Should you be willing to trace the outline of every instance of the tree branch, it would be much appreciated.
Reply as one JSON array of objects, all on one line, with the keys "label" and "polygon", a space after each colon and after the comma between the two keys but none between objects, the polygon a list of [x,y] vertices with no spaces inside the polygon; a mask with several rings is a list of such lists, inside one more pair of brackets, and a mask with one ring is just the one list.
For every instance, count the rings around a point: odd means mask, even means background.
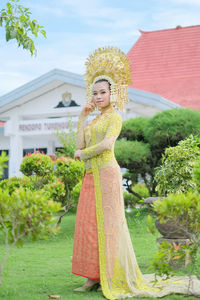
[{"label": "tree branch", "polygon": [[142,196],[134,191],[132,189],[132,184],[130,185],[129,186],[128,181],[131,179],[126,179],[126,185],[125,185],[127,189],[128,192],[134,195],[141,200],[142,200]]},{"label": "tree branch", "polygon": [[63,207],[65,207],[64,212],[59,218],[57,224],[57,226],[60,225],[61,222],[63,217],[66,215],[69,210],[71,206],[71,200],[70,191],[67,185],[66,186],[67,195],[66,199],[67,197],[67,202],[65,206]]}]

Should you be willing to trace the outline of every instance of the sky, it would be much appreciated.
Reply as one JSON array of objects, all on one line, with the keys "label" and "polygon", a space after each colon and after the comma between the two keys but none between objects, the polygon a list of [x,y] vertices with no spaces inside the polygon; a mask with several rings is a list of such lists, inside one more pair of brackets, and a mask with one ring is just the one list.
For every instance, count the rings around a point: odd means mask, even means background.
[{"label": "sky", "polygon": [[[37,56],[32,58],[29,52],[18,47],[15,41],[5,42],[5,32],[3,28],[0,29],[0,97],[18,87],[56,68],[80,74],[84,74],[85,70],[85,61],[88,55],[98,48],[104,46],[116,46],[126,53],[128,52],[140,36],[139,29],[146,31],[150,31],[174,28],[179,25],[184,26],[200,25],[200,0],[31,0],[19,0],[24,7],[29,7],[32,13],[32,18],[38,20],[39,24],[44,26],[47,34],[47,39],[40,37],[34,41],[37,49]],[[6,0],[1,0],[0,8],[5,7]]]}]

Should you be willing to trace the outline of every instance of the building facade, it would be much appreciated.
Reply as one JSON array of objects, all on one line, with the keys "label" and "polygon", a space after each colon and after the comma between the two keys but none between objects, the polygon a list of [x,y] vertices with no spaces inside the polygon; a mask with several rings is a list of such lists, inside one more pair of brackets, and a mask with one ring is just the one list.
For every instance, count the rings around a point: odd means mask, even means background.
[{"label": "building facade", "polygon": [[[16,176],[20,176],[20,165],[24,155],[38,150],[50,155],[53,155],[57,149],[62,146],[59,142],[55,133],[57,131],[68,131],[69,121],[73,121],[74,126],[77,127],[78,117],[85,103],[86,93],[86,88],[84,83],[83,76],[58,69],[55,69],[22,86],[5,95],[0,98],[0,152],[5,151],[9,154],[8,174],[4,175],[11,177]],[[157,112],[179,106],[165,99],[158,95],[131,88],[130,87],[129,92],[130,103],[127,106],[126,112],[122,114],[123,120],[139,116],[152,116]],[[88,122],[99,113],[95,110],[88,118]]]}]

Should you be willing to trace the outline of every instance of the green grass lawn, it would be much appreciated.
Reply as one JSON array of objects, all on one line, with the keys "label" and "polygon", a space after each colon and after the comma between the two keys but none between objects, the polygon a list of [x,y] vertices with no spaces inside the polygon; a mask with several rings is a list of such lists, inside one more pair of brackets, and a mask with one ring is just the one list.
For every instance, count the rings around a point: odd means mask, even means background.
[{"label": "green grass lawn", "polygon": [[[60,233],[55,236],[47,240],[40,240],[36,242],[27,241],[22,248],[15,248],[12,252],[9,258],[3,273],[3,284],[0,288],[0,299],[13,300],[41,300],[49,299],[47,294],[60,295],[60,300],[83,299],[81,300],[96,299],[104,299],[103,295],[94,291],[89,293],[77,294],[73,293],[73,289],[82,285],[85,281],[83,277],[76,276],[71,273],[71,261],[73,245],[73,237],[75,218],[75,214],[68,214],[62,221]],[[156,237],[151,235],[147,230],[146,219],[146,214],[142,213],[139,217],[133,212],[127,216],[129,226],[134,248],[141,270],[145,273],[150,261],[153,256],[153,253],[157,251],[156,241]],[[183,299],[184,295],[169,295],[163,299]],[[4,247],[0,239],[0,257],[4,251]],[[187,299],[196,299],[193,297],[187,297]]]}]

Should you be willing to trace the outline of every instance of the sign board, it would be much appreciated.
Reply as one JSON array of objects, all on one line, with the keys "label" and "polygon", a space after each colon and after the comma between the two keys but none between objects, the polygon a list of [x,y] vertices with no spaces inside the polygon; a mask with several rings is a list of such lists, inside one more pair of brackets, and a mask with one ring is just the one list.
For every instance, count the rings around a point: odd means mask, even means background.
[{"label": "sign board", "polygon": [[74,118],[70,121],[65,118],[55,118],[53,119],[49,119],[25,121],[20,121],[18,127],[18,133],[21,135],[36,135],[49,134],[53,133],[57,131],[63,131],[67,132],[71,121],[73,122],[74,130],[77,126],[78,118]]},{"label": "sign board", "polygon": [[14,124],[13,125],[11,121],[7,121],[5,125],[5,136],[8,136],[16,134],[24,136],[29,135],[27,136],[34,135],[46,135],[52,134],[57,131],[63,131],[68,132],[68,128],[71,122],[73,124],[75,131],[77,126],[78,121],[78,117],[74,117],[69,120],[66,118],[41,119],[37,120],[28,120],[20,121],[17,126]]}]

